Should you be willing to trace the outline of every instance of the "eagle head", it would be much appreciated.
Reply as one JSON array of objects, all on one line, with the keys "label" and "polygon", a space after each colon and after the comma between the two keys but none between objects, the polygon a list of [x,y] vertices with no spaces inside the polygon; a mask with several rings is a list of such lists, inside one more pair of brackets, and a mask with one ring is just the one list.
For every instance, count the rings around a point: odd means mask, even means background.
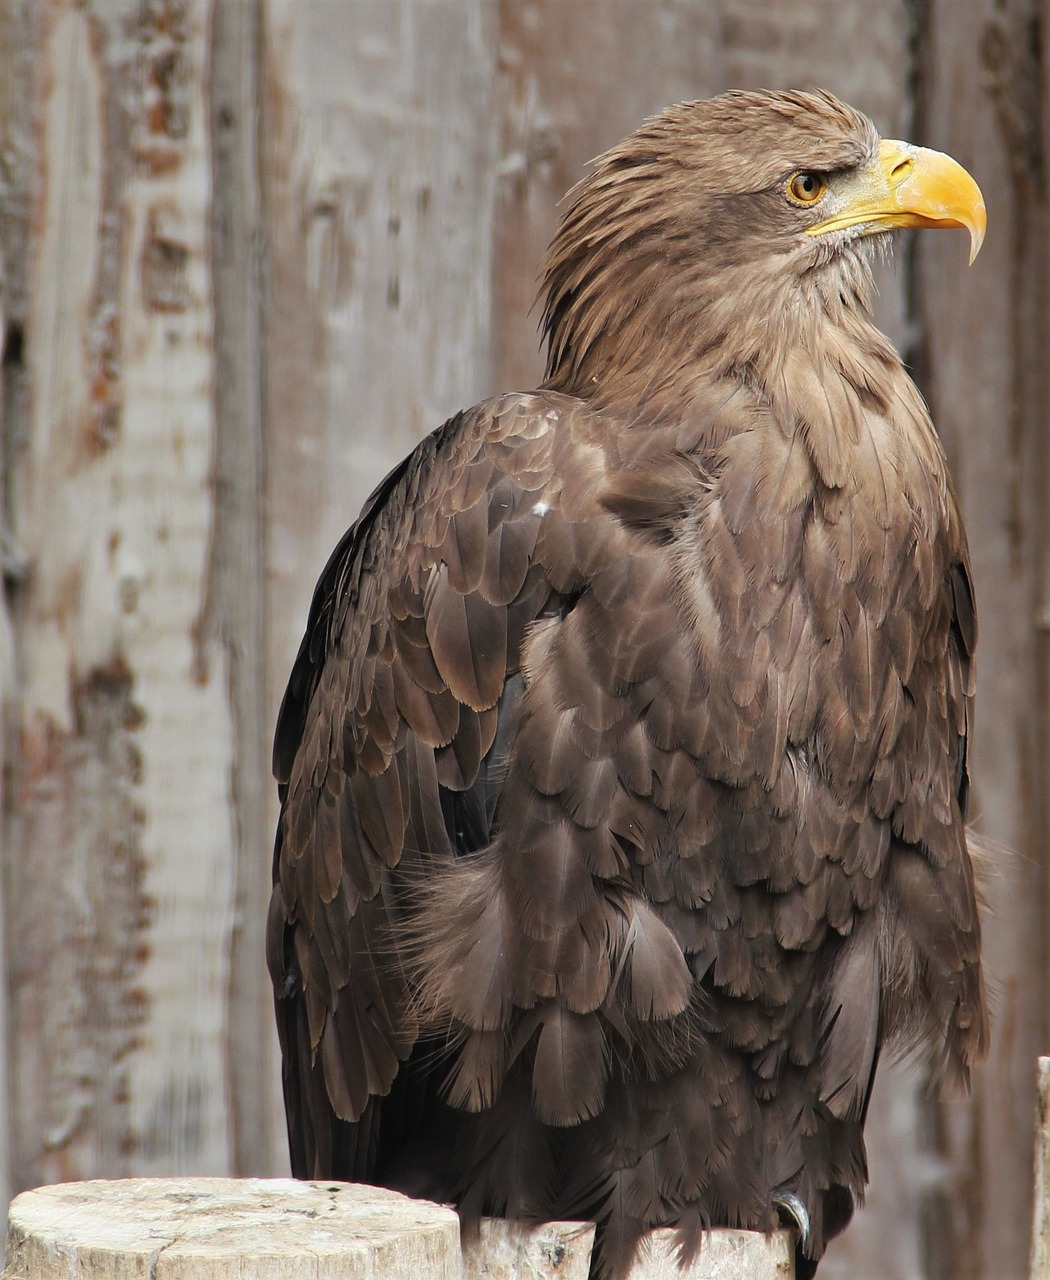
[{"label": "eagle head", "polygon": [[649,399],[712,354],[727,367],[750,363],[761,349],[806,339],[843,309],[867,314],[871,288],[870,251],[896,229],[908,227],[965,227],[971,235],[971,263],[984,239],[986,210],[977,182],[951,157],[900,141],[882,140],[868,117],[825,92],[733,91],[711,99],[676,105],[654,117],[600,158],[568,197],[568,207],[547,255],[543,323],[548,345],[548,386],[592,399],[632,388]]}]

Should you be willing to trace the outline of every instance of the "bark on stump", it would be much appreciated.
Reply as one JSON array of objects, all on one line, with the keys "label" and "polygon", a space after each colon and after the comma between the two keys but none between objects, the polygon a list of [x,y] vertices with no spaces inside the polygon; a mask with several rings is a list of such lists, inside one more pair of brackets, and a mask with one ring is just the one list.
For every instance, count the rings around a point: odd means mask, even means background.
[{"label": "bark on stump", "polygon": [[[586,1280],[594,1229],[591,1223],[550,1223],[534,1228],[488,1219],[461,1256],[458,1218],[451,1209],[374,1187],[346,1183],[248,1179],[182,1178],[78,1182],[44,1187],[18,1195],[10,1208],[7,1242],[7,1267],[0,1280],[249,1280],[497,1280]],[[672,1230],[651,1232],[628,1280],[791,1280],[793,1273],[791,1235],[719,1230],[706,1235],[698,1258],[683,1270],[678,1267]]]}]

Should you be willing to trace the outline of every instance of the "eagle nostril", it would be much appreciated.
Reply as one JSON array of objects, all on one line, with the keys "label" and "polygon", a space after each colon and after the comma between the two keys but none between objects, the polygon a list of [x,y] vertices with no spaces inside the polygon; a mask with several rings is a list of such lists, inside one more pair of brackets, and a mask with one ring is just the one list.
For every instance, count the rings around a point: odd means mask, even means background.
[{"label": "eagle nostril", "polygon": [[890,174],[890,180],[892,184],[898,185],[906,179],[914,168],[915,162],[913,157],[905,157],[895,164]]}]

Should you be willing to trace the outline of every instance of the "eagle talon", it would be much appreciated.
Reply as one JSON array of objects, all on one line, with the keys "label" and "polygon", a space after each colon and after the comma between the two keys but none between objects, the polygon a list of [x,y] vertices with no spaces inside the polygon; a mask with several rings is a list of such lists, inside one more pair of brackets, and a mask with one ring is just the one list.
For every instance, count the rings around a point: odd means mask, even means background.
[{"label": "eagle talon", "polygon": [[777,1189],[772,1196],[773,1205],[778,1211],[783,1225],[793,1225],[798,1231],[800,1245],[804,1247],[808,1241],[811,1229],[809,1213],[804,1203],[793,1191]]}]

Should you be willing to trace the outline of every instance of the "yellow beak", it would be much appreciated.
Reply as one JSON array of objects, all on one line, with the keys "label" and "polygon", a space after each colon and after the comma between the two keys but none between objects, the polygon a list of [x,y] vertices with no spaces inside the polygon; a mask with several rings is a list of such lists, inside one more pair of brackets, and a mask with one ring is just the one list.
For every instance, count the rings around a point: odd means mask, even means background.
[{"label": "yellow beak", "polygon": [[950,156],[899,141],[885,140],[880,144],[878,162],[865,172],[844,182],[834,182],[824,202],[831,215],[806,230],[813,236],[857,226],[867,234],[898,227],[963,227],[969,230],[971,243],[970,264],[976,258],[984,239],[987,222],[986,208],[980,189],[969,173]]}]

